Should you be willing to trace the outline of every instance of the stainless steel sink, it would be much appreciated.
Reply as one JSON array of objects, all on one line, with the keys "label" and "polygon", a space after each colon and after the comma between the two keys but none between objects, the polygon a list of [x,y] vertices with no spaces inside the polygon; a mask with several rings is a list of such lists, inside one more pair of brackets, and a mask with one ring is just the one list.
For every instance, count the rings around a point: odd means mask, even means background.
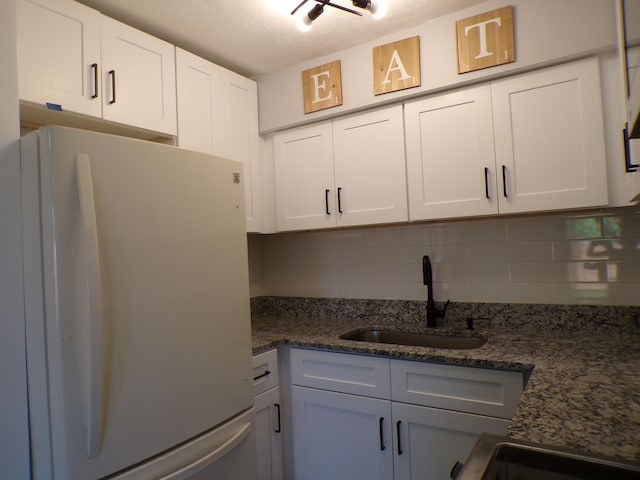
[{"label": "stainless steel sink", "polygon": [[480,347],[486,343],[486,338],[475,336],[464,336],[441,334],[424,333],[406,332],[387,330],[369,329],[371,330],[360,330],[343,335],[339,338],[346,340],[358,341],[376,343],[393,344],[409,346],[418,346],[447,349],[472,349]]},{"label": "stainless steel sink", "polygon": [[456,475],[451,476],[457,480],[537,480],[541,479],[558,480],[599,480],[603,479],[630,480],[640,480],[640,463],[593,455],[562,448],[513,440],[506,437],[487,434],[482,434],[479,438],[464,466]]}]

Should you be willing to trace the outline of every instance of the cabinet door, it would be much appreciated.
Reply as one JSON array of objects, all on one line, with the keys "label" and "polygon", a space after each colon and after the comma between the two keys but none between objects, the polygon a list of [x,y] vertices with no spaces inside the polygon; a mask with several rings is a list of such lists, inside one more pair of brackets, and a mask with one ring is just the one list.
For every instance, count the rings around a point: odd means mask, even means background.
[{"label": "cabinet door", "polygon": [[332,392],[304,387],[292,386],[292,402],[295,479],[300,480],[351,480],[355,479],[386,480],[393,478],[391,407],[389,401]]},{"label": "cabinet door", "polygon": [[498,212],[495,181],[495,154],[490,85],[486,84],[410,102],[405,105],[405,125],[406,131],[409,214],[411,220],[419,220],[493,214]]},{"label": "cabinet door", "polygon": [[504,435],[509,424],[508,420],[458,412],[392,402],[394,437],[394,480],[447,479],[455,462],[466,460],[480,433],[485,432]]},{"label": "cabinet door", "polygon": [[357,225],[407,221],[406,175],[402,105],[393,106],[334,120],[333,125],[335,180],[337,198],[338,226]]},{"label": "cabinet door", "polygon": [[58,105],[64,110],[99,117],[101,116],[101,102],[99,97],[100,35],[100,13],[79,3],[63,0],[18,0],[17,5],[17,34],[19,89],[19,99],[42,105],[49,103]]},{"label": "cabinet door", "polygon": [[257,86],[255,82],[228,70],[222,68],[221,77],[222,111],[223,115],[221,125],[221,148],[220,155],[243,162],[244,167],[245,205],[248,231],[257,232],[261,231],[260,188],[260,172],[259,167]]},{"label": "cabinet door", "polygon": [[223,115],[220,88],[221,67],[182,49],[176,47],[176,77],[178,126],[177,124],[178,146],[211,154],[220,153],[221,145]]},{"label": "cabinet door", "polygon": [[276,205],[276,224],[279,231],[336,227],[336,217],[334,179],[333,144],[331,122],[320,123],[274,134],[274,158]]},{"label": "cabinet door", "polygon": [[608,201],[601,92],[598,59],[590,59],[492,82],[492,91],[497,164],[500,195],[499,213],[550,210],[606,205]]},{"label": "cabinet door", "polygon": [[103,115],[104,119],[171,135],[177,134],[176,118],[175,55],[173,45],[107,17],[101,16],[102,33]]},{"label": "cabinet door", "polygon": [[280,480],[283,478],[282,441],[281,435],[282,429],[280,413],[280,390],[278,386],[256,396],[254,400],[255,414],[255,426],[257,457],[257,480]]}]

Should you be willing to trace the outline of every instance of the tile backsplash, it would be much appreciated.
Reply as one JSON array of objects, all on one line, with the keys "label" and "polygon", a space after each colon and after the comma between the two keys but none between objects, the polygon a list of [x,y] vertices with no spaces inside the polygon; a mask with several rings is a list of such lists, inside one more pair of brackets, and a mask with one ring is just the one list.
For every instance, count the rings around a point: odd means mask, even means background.
[{"label": "tile backsplash", "polygon": [[502,217],[381,227],[249,236],[251,295],[409,300],[426,300],[426,289],[422,282],[422,256],[430,255],[433,267],[434,293],[436,301],[517,303],[624,305],[640,305],[640,209],[635,207],[592,212],[550,214],[521,217]]}]

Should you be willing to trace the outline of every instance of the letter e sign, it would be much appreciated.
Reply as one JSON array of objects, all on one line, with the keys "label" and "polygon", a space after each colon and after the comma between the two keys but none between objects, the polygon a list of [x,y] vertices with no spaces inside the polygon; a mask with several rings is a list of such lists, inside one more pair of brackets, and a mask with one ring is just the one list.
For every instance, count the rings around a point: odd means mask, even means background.
[{"label": "letter e sign", "polygon": [[305,114],[337,106],[342,105],[341,72],[341,62],[338,60],[306,70],[302,72],[304,111]]},{"label": "letter e sign", "polygon": [[373,67],[374,95],[378,95],[414,87],[420,86],[421,82],[420,67],[420,54],[419,35],[402,40],[373,48]]},{"label": "letter e sign", "polygon": [[459,74],[508,63],[515,62],[513,15],[513,6],[509,6],[456,21],[456,32],[458,56],[458,70]]}]

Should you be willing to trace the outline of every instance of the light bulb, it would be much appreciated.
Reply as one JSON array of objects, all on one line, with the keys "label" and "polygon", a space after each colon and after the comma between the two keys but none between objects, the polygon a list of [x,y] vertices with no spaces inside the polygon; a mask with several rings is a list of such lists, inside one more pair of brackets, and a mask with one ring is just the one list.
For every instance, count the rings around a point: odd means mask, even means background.
[{"label": "light bulb", "polygon": [[303,14],[305,15],[300,15],[296,16],[296,24],[298,29],[303,32],[307,32],[311,30],[312,25],[312,21],[309,18],[307,14]]},{"label": "light bulb", "polygon": [[378,19],[383,18],[386,14],[388,10],[388,6],[385,0],[372,0],[369,9],[371,12],[373,18]]}]

